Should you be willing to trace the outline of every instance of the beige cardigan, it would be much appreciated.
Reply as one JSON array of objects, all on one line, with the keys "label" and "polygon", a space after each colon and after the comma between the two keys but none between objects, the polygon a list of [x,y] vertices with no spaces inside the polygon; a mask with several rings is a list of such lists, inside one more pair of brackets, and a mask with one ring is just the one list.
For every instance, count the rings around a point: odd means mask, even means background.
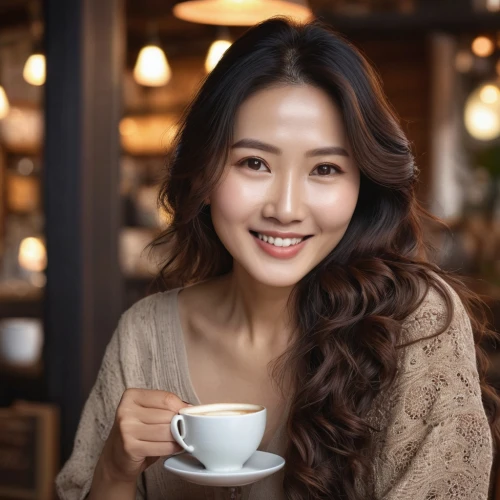
[{"label": "beige cardigan", "polygon": [[[368,417],[374,426],[382,431],[373,434],[371,453],[374,465],[376,498],[380,500],[487,500],[492,461],[492,438],[482,404],[470,322],[458,297],[454,294],[455,314],[451,326],[438,337],[428,341],[421,341],[401,350],[399,376],[392,390],[377,397]],[[194,404],[199,402],[190,380],[177,303],[178,289],[151,296],[137,303],[122,316],[117,329],[107,348],[97,380],[83,411],[72,455],[57,478],[57,490],[62,500],[85,499],[91,484],[94,468],[113,423],[115,411],[125,388],[143,388],[167,390]],[[138,483],[137,499],[162,500],[206,500],[215,498],[214,488],[193,485],[164,470],[161,459],[143,473]],[[404,323],[402,341],[424,337],[436,332],[446,319],[445,304],[435,290],[431,289],[420,307]],[[283,500],[283,471],[262,481],[243,488],[243,499],[248,500]],[[286,447],[285,419],[281,426],[266,450],[283,455]]]}]

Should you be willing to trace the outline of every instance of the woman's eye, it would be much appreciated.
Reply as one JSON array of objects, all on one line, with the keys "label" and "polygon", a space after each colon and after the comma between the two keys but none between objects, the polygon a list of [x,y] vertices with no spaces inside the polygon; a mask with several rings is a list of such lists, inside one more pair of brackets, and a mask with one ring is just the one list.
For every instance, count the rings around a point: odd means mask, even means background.
[{"label": "woman's eye", "polygon": [[324,176],[328,176],[334,173],[341,173],[341,172],[340,168],[336,167],[337,166],[327,164],[323,164],[316,167],[314,171],[318,173],[314,175]]},{"label": "woman's eye", "polygon": [[246,165],[251,169],[256,171],[261,170],[262,167],[266,168],[266,167],[263,161],[258,159],[259,158],[248,158],[243,160],[237,165]]}]

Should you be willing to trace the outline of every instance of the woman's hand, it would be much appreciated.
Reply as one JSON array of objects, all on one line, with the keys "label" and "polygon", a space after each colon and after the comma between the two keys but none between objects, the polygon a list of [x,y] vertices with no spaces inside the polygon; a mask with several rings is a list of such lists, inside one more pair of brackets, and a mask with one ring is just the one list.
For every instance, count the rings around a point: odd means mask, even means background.
[{"label": "woman's hand", "polygon": [[101,455],[98,466],[102,467],[102,472],[109,480],[124,483],[135,483],[140,474],[160,457],[174,454],[182,450],[171,435],[170,426],[171,421],[181,408],[189,406],[175,395],[166,391],[139,389],[128,389],[124,393],[116,412],[115,421]]}]

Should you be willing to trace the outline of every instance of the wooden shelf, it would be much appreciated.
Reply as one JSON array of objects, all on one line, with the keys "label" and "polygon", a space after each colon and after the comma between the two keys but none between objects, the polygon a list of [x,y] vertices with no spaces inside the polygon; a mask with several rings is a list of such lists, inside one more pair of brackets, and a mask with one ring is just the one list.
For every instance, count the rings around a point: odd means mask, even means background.
[{"label": "wooden shelf", "polygon": [[43,310],[44,290],[39,288],[27,286],[21,289],[0,285],[0,319],[11,317],[20,317],[41,318],[43,315]]},{"label": "wooden shelf", "polygon": [[32,379],[41,377],[43,373],[43,363],[40,361],[32,365],[28,365],[24,366],[11,364],[4,361],[0,359],[0,373],[4,376],[8,376],[9,378],[13,378]]}]

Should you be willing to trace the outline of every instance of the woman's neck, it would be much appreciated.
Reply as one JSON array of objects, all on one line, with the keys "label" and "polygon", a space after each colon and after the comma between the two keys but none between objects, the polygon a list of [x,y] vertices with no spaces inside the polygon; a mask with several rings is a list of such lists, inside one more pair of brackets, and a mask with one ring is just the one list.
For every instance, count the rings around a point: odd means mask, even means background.
[{"label": "woman's neck", "polygon": [[220,303],[226,324],[231,325],[234,332],[238,332],[242,339],[253,344],[268,343],[279,343],[288,342],[292,331],[292,325],[287,309],[287,303],[293,288],[285,288],[271,287],[256,281],[241,267],[235,266],[234,270],[220,279]]}]

